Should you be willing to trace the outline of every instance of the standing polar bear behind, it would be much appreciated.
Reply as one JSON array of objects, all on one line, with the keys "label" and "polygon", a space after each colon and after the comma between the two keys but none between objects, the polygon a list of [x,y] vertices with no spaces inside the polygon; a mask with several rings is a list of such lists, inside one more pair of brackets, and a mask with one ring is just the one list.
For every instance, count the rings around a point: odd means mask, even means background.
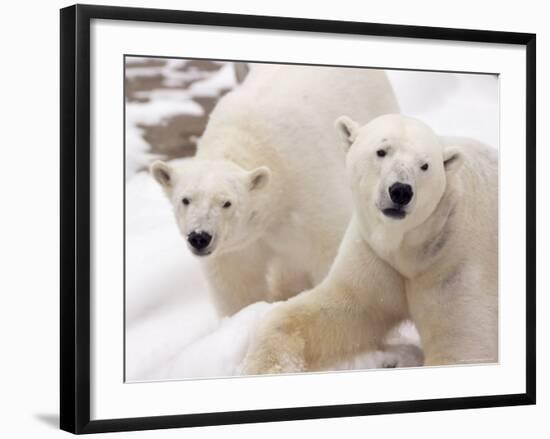
[{"label": "standing polar bear behind", "polygon": [[469,139],[437,137],[428,126],[417,120],[398,115],[385,115],[363,126],[346,117],[337,119],[337,126],[343,136],[347,153],[347,167],[355,211],[329,274],[317,287],[276,306],[261,325],[245,359],[244,370],[249,374],[325,370],[358,353],[380,349],[386,334],[402,320],[411,318],[418,327],[426,365],[495,362],[498,356],[498,164],[496,150]]},{"label": "standing polar bear behind", "polygon": [[351,194],[345,178],[345,153],[336,147],[338,136],[330,127],[336,117],[344,112],[364,123],[380,115],[399,111],[391,85],[383,71],[367,69],[272,65],[253,65],[249,74],[241,85],[221,99],[212,113],[195,156],[177,165],[157,161],[151,165],[152,174],[161,185],[172,204],[178,226],[191,252],[201,257],[215,305],[221,315],[231,315],[253,302],[285,299],[319,283],[329,270],[351,215],[352,207]]}]

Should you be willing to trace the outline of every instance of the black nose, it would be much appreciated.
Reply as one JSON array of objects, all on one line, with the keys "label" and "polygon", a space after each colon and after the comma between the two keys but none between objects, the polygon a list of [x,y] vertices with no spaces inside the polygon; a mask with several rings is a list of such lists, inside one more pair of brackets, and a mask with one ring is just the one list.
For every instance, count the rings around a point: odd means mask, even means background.
[{"label": "black nose", "polygon": [[197,250],[202,250],[206,248],[210,243],[213,237],[208,233],[203,231],[197,232],[194,231],[189,234],[187,238],[190,245]]},{"label": "black nose", "polygon": [[409,184],[405,184],[397,182],[392,185],[389,189],[390,199],[395,203],[402,206],[407,205],[411,200],[413,196],[413,192],[412,188]]}]

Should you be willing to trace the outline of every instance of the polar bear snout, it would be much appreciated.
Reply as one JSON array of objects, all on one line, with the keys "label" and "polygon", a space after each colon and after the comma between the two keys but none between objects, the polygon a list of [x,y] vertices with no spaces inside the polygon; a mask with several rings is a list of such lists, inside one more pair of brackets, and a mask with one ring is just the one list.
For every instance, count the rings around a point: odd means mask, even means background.
[{"label": "polar bear snout", "polygon": [[414,195],[413,190],[411,185],[398,182],[396,182],[389,187],[389,191],[390,199],[396,204],[400,206],[405,206],[410,203]]},{"label": "polar bear snout", "polygon": [[209,246],[212,241],[212,235],[205,231],[192,231],[187,237],[188,244],[190,245],[192,251],[197,255],[206,255],[210,253],[207,250]]},{"label": "polar bear snout", "polygon": [[385,216],[394,219],[402,219],[406,217],[409,212],[411,207],[410,204],[414,196],[414,190],[410,184],[404,183],[398,181],[391,184],[387,190],[382,196],[383,201],[379,204],[379,208]]}]

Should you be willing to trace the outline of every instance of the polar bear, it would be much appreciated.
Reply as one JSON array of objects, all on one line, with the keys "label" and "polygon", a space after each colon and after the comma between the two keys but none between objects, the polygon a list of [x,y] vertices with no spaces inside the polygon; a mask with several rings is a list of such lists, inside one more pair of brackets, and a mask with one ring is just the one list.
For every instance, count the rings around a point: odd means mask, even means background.
[{"label": "polar bear", "polygon": [[399,115],[384,115],[362,126],[348,117],[340,117],[336,123],[345,141],[347,152],[346,162],[355,210],[334,262],[327,276],[318,286],[276,306],[262,323],[245,359],[243,369],[248,374],[306,371],[328,369],[344,359],[360,353],[379,349],[388,331],[403,319],[411,318],[418,327],[426,365],[439,365],[498,361],[497,317],[498,201],[498,163],[496,150],[470,139],[437,137],[428,126],[417,120]]},{"label": "polar bear", "polygon": [[333,146],[339,140],[336,133],[326,129],[343,110],[364,123],[380,115],[399,111],[393,90],[383,70],[281,65],[253,65],[249,74],[241,85],[221,99],[211,115],[195,156],[178,165],[157,161],[151,165],[152,176],[160,183],[172,204],[178,226],[191,251],[201,258],[216,307],[221,315],[232,315],[247,305],[261,300],[270,301],[285,299],[318,283],[324,278],[329,269],[351,216],[352,202],[345,176],[345,153]]}]

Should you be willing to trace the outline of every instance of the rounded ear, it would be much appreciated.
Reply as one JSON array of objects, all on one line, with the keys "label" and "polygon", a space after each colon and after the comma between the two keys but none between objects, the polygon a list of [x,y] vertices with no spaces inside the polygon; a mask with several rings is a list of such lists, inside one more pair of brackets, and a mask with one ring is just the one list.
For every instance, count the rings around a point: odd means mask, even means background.
[{"label": "rounded ear", "polygon": [[351,145],[355,140],[357,136],[360,125],[347,116],[344,115],[337,118],[335,122],[335,126],[344,142],[347,153],[347,151]]},{"label": "rounded ear", "polygon": [[261,166],[251,171],[247,175],[248,182],[249,186],[249,189],[252,190],[260,189],[266,186],[269,181],[271,177],[271,172],[269,168],[265,166]]},{"label": "rounded ear", "polygon": [[165,189],[171,188],[172,182],[172,170],[170,166],[164,162],[157,160],[150,165],[150,171],[152,175],[159,184]]},{"label": "rounded ear", "polygon": [[444,167],[447,174],[451,174],[456,172],[462,166],[463,162],[463,156],[458,147],[450,146],[444,149],[443,155]]}]

